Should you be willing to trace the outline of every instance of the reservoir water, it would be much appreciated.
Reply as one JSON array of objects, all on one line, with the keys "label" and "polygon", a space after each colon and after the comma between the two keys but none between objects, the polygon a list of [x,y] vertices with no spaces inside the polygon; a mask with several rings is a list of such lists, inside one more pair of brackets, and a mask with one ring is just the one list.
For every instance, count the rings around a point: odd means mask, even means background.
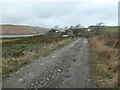
[{"label": "reservoir water", "polygon": [[47,33],[43,33],[41,34],[35,34],[23,35],[0,35],[0,38],[10,38],[23,37],[27,37],[40,35],[45,35]]}]

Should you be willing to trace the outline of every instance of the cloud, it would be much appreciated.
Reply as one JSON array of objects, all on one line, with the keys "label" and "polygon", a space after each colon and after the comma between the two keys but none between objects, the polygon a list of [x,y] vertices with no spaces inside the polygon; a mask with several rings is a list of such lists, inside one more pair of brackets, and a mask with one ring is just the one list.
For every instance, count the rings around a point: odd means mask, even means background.
[{"label": "cloud", "polygon": [[62,27],[67,26],[79,24],[81,24],[85,26],[90,26],[88,25],[94,24],[98,22],[103,22],[107,25],[117,25],[118,21],[117,23],[118,18],[117,15],[118,15],[117,8],[117,0],[111,0],[108,2],[101,0],[102,1],[96,0],[99,2],[97,2],[94,0],[86,0],[79,2],[33,2],[35,1],[29,2],[15,2],[16,0],[13,0],[14,2],[8,2],[5,0],[6,2],[2,2],[2,10],[0,10],[2,13],[2,20],[1,24],[14,24],[27,25],[31,25],[45,27],[50,27],[50,28],[57,25],[58,26]]}]

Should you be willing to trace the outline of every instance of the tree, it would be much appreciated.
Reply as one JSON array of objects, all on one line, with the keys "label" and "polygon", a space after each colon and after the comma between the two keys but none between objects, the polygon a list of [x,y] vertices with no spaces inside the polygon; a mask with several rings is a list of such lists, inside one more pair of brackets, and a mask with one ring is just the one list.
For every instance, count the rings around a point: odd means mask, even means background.
[{"label": "tree", "polygon": [[74,29],[75,27],[74,26],[70,26],[68,30],[70,31],[72,36],[74,36]]},{"label": "tree", "polygon": [[83,25],[79,24],[75,26],[74,32],[75,36],[80,36],[78,35],[82,34],[82,26]]},{"label": "tree", "polygon": [[57,30],[60,28],[57,26],[56,26],[52,29]]},{"label": "tree", "polygon": [[60,27],[56,26],[50,29],[52,30],[49,32],[56,32],[59,28]]},{"label": "tree", "polygon": [[94,28],[93,31],[94,29],[95,35],[101,35],[102,33],[103,28],[104,24],[101,22],[99,23],[97,23]]},{"label": "tree", "polygon": [[74,30],[74,26],[70,26],[69,30]]}]

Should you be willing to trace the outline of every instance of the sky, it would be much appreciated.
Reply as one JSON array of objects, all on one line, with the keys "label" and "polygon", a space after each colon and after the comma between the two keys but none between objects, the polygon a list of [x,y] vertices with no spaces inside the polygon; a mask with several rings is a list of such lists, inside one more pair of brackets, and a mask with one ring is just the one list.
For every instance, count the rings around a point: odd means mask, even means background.
[{"label": "sky", "polygon": [[26,25],[42,27],[51,28],[55,26],[63,27],[68,26],[80,24],[84,26],[85,27],[89,27],[87,26],[93,25],[97,23],[102,22],[106,25],[118,26],[118,1],[120,0],[1,0],[0,3],[0,24],[9,24],[22,25]]}]

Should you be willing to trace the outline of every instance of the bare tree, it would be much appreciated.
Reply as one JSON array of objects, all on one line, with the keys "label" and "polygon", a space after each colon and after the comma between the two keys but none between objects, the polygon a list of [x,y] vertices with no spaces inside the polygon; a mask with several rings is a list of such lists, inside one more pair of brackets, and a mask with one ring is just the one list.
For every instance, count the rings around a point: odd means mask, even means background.
[{"label": "bare tree", "polygon": [[94,28],[93,31],[94,29],[95,35],[101,35],[102,33],[103,28],[104,24],[101,22],[99,23],[97,23]]},{"label": "bare tree", "polygon": [[70,26],[69,30],[74,30],[74,26]]},{"label": "bare tree", "polygon": [[69,33],[70,31],[70,36],[74,37],[74,31],[75,27],[74,26],[70,26],[68,29]]},{"label": "bare tree", "polygon": [[59,28],[60,27],[56,26],[52,28],[51,27],[51,32],[56,32]]},{"label": "bare tree", "polygon": [[52,29],[57,30],[60,28],[57,26],[56,26]]},{"label": "bare tree", "polygon": [[75,26],[74,32],[75,36],[80,36],[81,33],[82,35],[82,26],[83,25],[79,24]]}]

